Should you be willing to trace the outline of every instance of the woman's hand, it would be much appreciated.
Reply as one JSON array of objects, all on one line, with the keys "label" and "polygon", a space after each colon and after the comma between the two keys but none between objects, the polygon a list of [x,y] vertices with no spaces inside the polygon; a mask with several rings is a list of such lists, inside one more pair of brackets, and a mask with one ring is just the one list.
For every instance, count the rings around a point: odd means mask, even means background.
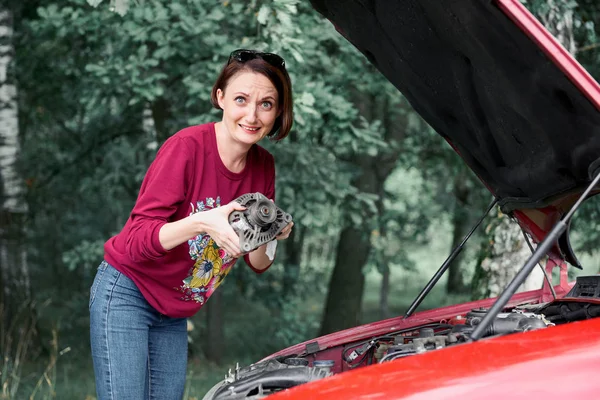
[{"label": "woman's hand", "polygon": [[292,222],[291,222],[276,236],[276,240],[284,240],[288,238],[291,233],[293,225],[295,224]]},{"label": "woman's hand", "polygon": [[212,238],[218,246],[226,251],[228,255],[234,258],[239,258],[242,254],[239,243],[239,238],[229,223],[228,216],[234,211],[242,211],[246,209],[237,202],[231,202],[229,204],[206,211],[194,214],[201,222],[202,230]]}]

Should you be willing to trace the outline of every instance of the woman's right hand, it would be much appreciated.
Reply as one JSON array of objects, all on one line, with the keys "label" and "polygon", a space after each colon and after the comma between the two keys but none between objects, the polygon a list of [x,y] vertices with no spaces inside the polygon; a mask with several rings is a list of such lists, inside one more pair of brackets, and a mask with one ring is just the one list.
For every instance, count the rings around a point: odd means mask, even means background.
[{"label": "woman's right hand", "polygon": [[208,211],[197,213],[193,215],[200,222],[204,232],[210,236],[220,248],[224,249],[232,258],[239,258],[242,254],[239,243],[239,238],[229,223],[228,216],[234,211],[242,211],[246,209],[237,202],[231,202],[226,205],[212,209]]}]

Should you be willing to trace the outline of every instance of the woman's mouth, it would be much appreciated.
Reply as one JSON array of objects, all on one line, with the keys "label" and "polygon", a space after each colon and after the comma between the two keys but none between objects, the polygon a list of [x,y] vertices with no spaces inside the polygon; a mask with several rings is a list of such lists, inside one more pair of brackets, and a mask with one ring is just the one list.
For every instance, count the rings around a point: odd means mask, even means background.
[{"label": "woman's mouth", "polygon": [[246,132],[250,134],[252,134],[257,133],[260,129],[260,127],[256,127],[239,124],[240,127]]}]

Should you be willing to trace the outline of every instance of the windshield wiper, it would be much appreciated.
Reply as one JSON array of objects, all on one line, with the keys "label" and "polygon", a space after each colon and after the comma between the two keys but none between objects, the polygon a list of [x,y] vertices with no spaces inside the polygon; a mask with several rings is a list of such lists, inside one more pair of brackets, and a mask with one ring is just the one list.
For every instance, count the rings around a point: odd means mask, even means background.
[{"label": "windshield wiper", "polygon": [[439,269],[430,280],[410,306],[404,316],[404,318],[410,317],[421,303],[427,295],[436,284],[446,271],[454,260],[461,252],[465,244],[483,221],[493,207],[497,204],[498,200],[494,198],[488,207],[485,212],[463,239],[460,244],[456,246],[448,257]]},{"label": "windshield wiper", "polygon": [[597,170],[594,179],[567,214],[565,217],[558,221],[553,228],[538,246],[535,251],[513,279],[499,296],[496,301],[473,331],[470,338],[475,341],[481,338],[490,324],[494,321],[497,315],[505,306],[512,297],[519,287],[526,279],[542,257],[546,255],[549,250],[559,237],[566,229],[570,220],[575,212],[580,206],[600,180],[600,170]]}]

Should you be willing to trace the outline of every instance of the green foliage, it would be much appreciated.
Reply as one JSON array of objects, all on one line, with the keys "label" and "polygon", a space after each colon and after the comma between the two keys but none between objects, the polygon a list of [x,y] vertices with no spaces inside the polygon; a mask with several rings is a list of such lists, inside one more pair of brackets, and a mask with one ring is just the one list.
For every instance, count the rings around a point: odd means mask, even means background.
[{"label": "green foliage", "polygon": [[553,13],[557,18],[562,18],[566,15],[572,15],[572,25],[574,39],[576,46],[576,52],[573,54],[576,58],[596,80],[600,80],[600,70],[599,66],[600,56],[600,28],[599,24],[600,18],[600,4],[594,0],[571,0],[567,1],[549,0],[522,0],[525,6],[535,15],[543,20],[543,17]]},{"label": "green foliage", "polygon": [[597,254],[598,248],[598,243],[600,243],[600,197],[594,196],[585,201],[577,211],[572,220],[569,229],[569,237],[576,254],[585,253],[591,255]]},{"label": "green foliage", "polygon": [[319,315],[306,308],[311,303],[303,299],[295,296],[282,304],[281,311],[277,318],[277,327],[274,329],[272,341],[280,346],[274,348],[278,349],[283,348],[288,345],[305,341],[313,337],[318,330],[320,321]]},{"label": "green foliage", "polygon": [[[88,345],[80,336],[87,323],[86,297],[106,239],[121,230],[136,199],[138,188],[158,146],[169,136],[185,126],[217,120],[221,114],[210,105],[210,91],[217,74],[231,51],[239,47],[275,51],[284,57],[294,85],[295,118],[293,132],[281,143],[264,143],[277,159],[277,204],[293,215],[298,231],[305,232],[300,265],[290,264],[283,245],[270,272],[257,276],[240,262],[223,286],[227,306],[227,343],[233,343],[229,354],[252,360],[316,334],[340,230],[345,226],[361,226],[370,235],[373,248],[368,268],[415,271],[414,248],[431,243],[428,228],[448,219],[449,214],[461,206],[467,218],[479,214],[489,200],[489,194],[451,148],[414,113],[403,97],[343,38],[305,2],[297,0],[145,0],[46,0],[37,2],[36,12],[27,9],[18,23],[15,64],[19,90],[20,130],[22,139],[21,172],[26,179],[30,211],[27,223],[28,258],[35,284],[34,295],[41,299],[52,298],[52,312],[40,320],[41,334],[49,338],[53,320],[60,323],[62,343]],[[598,78],[600,56],[597,31],[600,9],[594,0],[564,3],[569,10],[574,10],[578,59]],[[390,176],[382,192],[374,193],[358,189],[355,181],[362,171],[375,169],[382,176]],[[204,324],[201,315],[196,317],[196,356],[201,355]],[[470,190],[466,202],[460,203],[454,193],[457,178]],[[580,232],[591,241],[581,248],[593,248],[595,225]],[[291,272],[298,272],[290,290],[288,280]],[[544,7],[543,1],[530,1],[533,7]]]},{"label": "green foliage", "polygon": [[96,264],[102,259],[104,251],[103,252],[104,239],[93,241],[84,240],[79,243],[73,248],[67,251],[63,255],[63,261],[68,270],[72,271],[83,266],[88,266]]},{"label": "green foliage", "polygon": [[[275,51],[284,56],[294,84],[295,124],[289,138],[281,144],[264,143],[277,159],[277,203],[293,215],[298,228],[308,232],[306,243],[318,249],[326,241],[332,250],[342,223],[367,224],[377,215],[379,196],[362,192],[350,183],[360,171],[354,161],[363,154],[372,157],[388,154],[396,145],[383,145],[388,132],[381,117],[385,114],[395,116],[402,97],[341,37],[305,3],[291,0],[236,2],[197,0],[137,2],[123,14],[125,3],[94,2],[95,9],[85,0],[55,0],[42,3],[35,14],[20,21],[17,55],[23,149],[21,169],[28,182],[30,265],[36,279],[45,283],[36,289],[37,298],[53,297],[54,318],[61,321],[62,337],[68,342],[85,327],[85,301],[96,267],[102,256],[102,243],[122,227],[135,200],[140,182],[159,145],[167,137],[187,125],[215,120],[221,115],[211,107],[209,96],[215,77],[232,49],[247,47]],[[278,261],[268,273],[258,277],[241,265],[230,278],[228,297],[278,306],[269,312],[276,340],[256,347],[255,354],[285,346],[314,330],[320,313],[318,307],[305,314],[294,312],[301,304],[325,294],[333,250],[326,251],[322,258],[307,253],[291,292],[285,282],[290,278],[284,248],[279,249]],[[359,98],[379,99],[360,102]],[[365,69],[374,73],[366,77]]]}]

